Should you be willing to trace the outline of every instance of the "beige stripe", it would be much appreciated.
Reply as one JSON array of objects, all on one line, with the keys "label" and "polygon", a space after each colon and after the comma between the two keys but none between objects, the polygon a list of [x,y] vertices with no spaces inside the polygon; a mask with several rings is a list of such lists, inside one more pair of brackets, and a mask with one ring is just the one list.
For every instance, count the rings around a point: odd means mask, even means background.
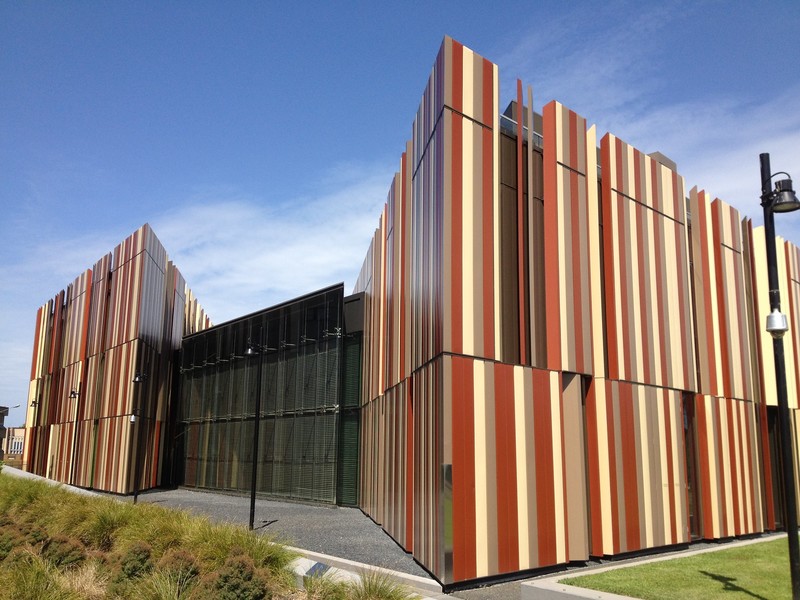
[{"label": "beige stripe", "polygon": [[475,466],[476,548],[476,577],[489,576],[489,557],[488,506],[487,489],[488,485],[487,476],[487,444],[485,424],[486,415],[485,380],[484,363],[480,361],[473,361],[474,406]]},{"label": "beige stripe", "polygon": [[564,480],[564,472],[563,457],[561,452],[562,426],[560,412],[560,378],[558,372],[550,372],[550,396],[552,423],[554,490],[556,542],[556,556],[558,564],[566,561],[565,513],[564,509],[565,501],[563,490]]},{"label": "beige stripe", "polygon": [[[557,165],[557,214],[558,234],[557,253],[559,286],[560,293],[559,302],[559,315],[552,317],[559,318],[559,327],[562,334],[561,353],[561,365],[565,367],[570,364],[569,359],[569,353],[572,345],[570,340],[565,336],[568,330],[567,313],[566,274],[567,269],[564,268],[565,252],[565,226],[564,205],[565,201],[564,192],[564,168]],[[556,117],[556,135],[558,140],[563,140],[564,134],[564,112],[560,104],[557,104],[555,113]],[[563,163],[563,144],[557,144],[558,159]]]},{"label": "beige stripe", "polygon": [[[462,104],[464,114],[473,117],[475,114],[475,95],[474,66],[475,56],[472,51],[464,47],[463,52],[463,66],[462,89]],[[465,140],[464,148],[468,147]]]},{"label": "beige stripe", "polygon": [[518,536],[519,544],[519,566],[520,570],[532,568],[530,550],[529,523],[530,501],[528,495],[528,464],[529,458],[527,445],[532,437],[532,428],[528,427],[528,416],[526,409],[528,404],[525,389],[525,368],[516,365],[513,370],[514,376],[515,442],[517,463],[516,467],[517,477]]},{"label": "beige stripe", "polygon": [[[474,212],[472,204],[475,191],[473,187],[473,162],[471,154],[474,148],[473,124],[466,119],[462,121],[463,143],[463,155],[454,159],[462,161],[462,267],[462,290],[453,290],[461,295],[462,301],[462,316],[463,354],[475,355],[475,287],[474,276],[476,268],[474,257]],[[468,70],[465,63],[465,79]]]},{"label": "beige stripe", "polygon": [[483,154],[482,127],[472,122],[469,126],[473,133],[474,142],[468,154],[472,155],[473,195],[467,199],[466,207],[472,214],[472,230],[469,234],[473,242],[471,271],[473,280],[473,288],[469,291],[473,298],[473,308],[472,323],[474,335],[472,355],[486,357],[486,340],[484,340],[484,317],[483,290],[491,283],[483,280],[484,251],[483,228],[483,203],[482,199],[483,181]]},{"label": "beige stripe", "polygon": [[607,415],[606,382],[601,379],[595,379],[593,383],[595,388],[597,423],[598,455],[601,506],[602,526],[603,552],[607,555],[613,554],[613,535],[612,530],[613,520],[616,515],[612,515],[611,499],[610,470],[615,465],[610,465]]}]

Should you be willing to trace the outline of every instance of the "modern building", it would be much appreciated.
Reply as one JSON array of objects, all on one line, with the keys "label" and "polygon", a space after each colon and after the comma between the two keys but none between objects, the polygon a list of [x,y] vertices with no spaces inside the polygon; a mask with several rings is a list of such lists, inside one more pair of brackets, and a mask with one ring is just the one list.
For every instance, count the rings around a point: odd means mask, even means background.
[{"label": "modern building", "polygon": [[[442,583],[450,584],[690,542],[756,533],[780,526],[778,446],[771,339],[762,328],[768,311],[764,233],[725,202],[693,187],[688,193],[675,164],[660,153],[646,154],[610,133],[601,136],[584,118],[554,100],[534,114],[531,88],[517,81],[517,95],[504,112],[499,103],[498,66],[447,37],[439,51],[355,290],[365,294],[360,506]],[[792,412],[797,423],[800,280],[798,247],[780,240],[781,284],[791,309],[787,365]]]},{"label": "modern building", "polygon": [[87,488],[125,494],[160,485],[163,475],[167,416],[173,388],[173,365],[183,336],[207,327],[210,323],[147,223],[90,267],[37,311],[22,468],[55,480]]},{"label": "modern building", "polygon": [[[602,135],[581,116],[554,100],[535,113],[531,88],[517,81],[516,97],[501,110],[498,66],[450,38],[444,38],[352,296],[337,285],[210,329],[146,225],[38,312],[25,455],[28,468],[60,480],[121,493],[163,482],[305,500],[357,505],[441,582],[450,585],[587,560],[772,530],[782,527],[780,445],[791,444],[797,457],[797,438],[780,440],[770,336],[763,329],[769,306],[764,232],[724,201],[684,182],[676,164],[659,152],[647,154],[609,133]],[[778,239],[779,273],[790,321],[785,360],[794,432],[800,422],[800,248]]]},{"label": "modern building", "polygon": [[2,440],[2,456],[0,459],[6,464],[13,467],[20,468],[22,464],[22,457],[24,445],[25,427],[13,427],[5,429],[5,435]]}]

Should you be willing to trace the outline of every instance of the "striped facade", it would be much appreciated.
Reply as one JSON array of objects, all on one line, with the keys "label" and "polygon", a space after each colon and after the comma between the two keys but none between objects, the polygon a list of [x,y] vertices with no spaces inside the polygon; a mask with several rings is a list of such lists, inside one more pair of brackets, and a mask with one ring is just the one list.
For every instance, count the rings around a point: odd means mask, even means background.
[{"label": "striped facade", "polygon": [[[189,294],[183,278],[148,225],[144,225],[39,309],[36,318],[23,465],[27,470],[66,483],[122,494],[159,485],[162,474],[162,457],[166,450],[165,425],[172,384],[172,357],[185,333],[208,326],[208,320]],[[144,383],[132,383],[137,374],[145,376]]]},{"label": "striped facade", "polygon": [[[659,153],[648,155],[609,133],[600,138],[584,118],[555,101],[545,105],[540,116],[532,111],[532,90],[517,83],[516,101],[499,115],[498,67],[448,37],[444,39],[354,291],[365,293],[360,491],[360,507],[445,585],[599,557],[760,532],[778,526],[774,376],[770,337],[762,330],[768,304],[763,233],[728,204],[694,188],[688,193],[676,166]],[[800,395],[800,250],[781,239],[779,243],[781,286],[790,323],[786,354],[791,407]]]}]

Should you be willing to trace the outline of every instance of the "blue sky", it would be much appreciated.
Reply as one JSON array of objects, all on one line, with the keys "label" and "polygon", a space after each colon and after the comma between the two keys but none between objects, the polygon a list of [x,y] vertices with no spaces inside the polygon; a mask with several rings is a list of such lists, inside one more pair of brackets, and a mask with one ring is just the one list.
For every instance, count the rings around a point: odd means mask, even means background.
[{"label": "blue sky", "polygon": [[[455,2],[274,3],[270,2],[0,2],[0,404],[14,406],[8,424],[23,422],[36,309],[143,223],[149,222],[215,322],[221,322],[340,280],[353,286],[442,37],[447,33],[500,66],[502,106],[512,98],[516,77],[533,86],[535,110],[555,98],[598,125],[645,151],[660,150],[677,162],[689,188],[696,184],[759,220],[758,153],[771,152],[773,169],[790,171],[800,182],[800,3],[790,2],[525,2],[521,3]],[[800,242],[800,218],[790,214],[778,222],[779,231]]]}]

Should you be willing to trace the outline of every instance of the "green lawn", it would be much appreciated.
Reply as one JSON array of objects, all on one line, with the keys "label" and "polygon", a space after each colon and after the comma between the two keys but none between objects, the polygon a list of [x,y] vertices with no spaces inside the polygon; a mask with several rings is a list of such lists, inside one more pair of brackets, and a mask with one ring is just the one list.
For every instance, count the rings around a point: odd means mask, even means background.
[{"label": "green lawn", "polygon": [[701,600],[720,598],[727,600],[736,598],[775,600],[791,598],[788,552],[788,543],[784,537],[771,541],[692,556],[613,570],[598,574],[562,579],[561,583],[648,600],[664,599]]}]

